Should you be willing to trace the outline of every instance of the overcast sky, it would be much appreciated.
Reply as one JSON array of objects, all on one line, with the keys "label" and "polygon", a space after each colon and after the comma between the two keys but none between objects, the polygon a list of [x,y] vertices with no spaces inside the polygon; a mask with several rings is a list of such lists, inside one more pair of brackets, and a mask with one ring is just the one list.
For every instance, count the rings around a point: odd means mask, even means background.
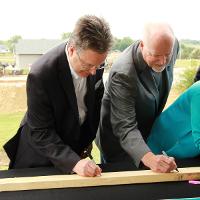
[{"label": "overcast sky", "polygon": [[119,0],[44,0],[0,0],[0,40],[6,40],[15,35],[21,35],[25,39],[39,39],[43,38],[48,39],[60,39],[63,32],[71,32],[77,19],[84,14],[94,14],[98,16],[103,16],[110,24],[113,35],[119,38],[126,36],[130,36],[134,39],[140,39],[143,24],[149,21],[164,21],[170,23],[178,39],[193,39],[200,40],[200,0]]}]

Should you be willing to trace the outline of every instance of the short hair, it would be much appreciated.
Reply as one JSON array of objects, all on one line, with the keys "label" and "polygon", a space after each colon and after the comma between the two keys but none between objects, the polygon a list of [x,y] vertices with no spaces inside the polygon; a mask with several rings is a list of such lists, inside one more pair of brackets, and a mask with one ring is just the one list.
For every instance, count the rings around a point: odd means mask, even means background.
[{"label": "short hair", "polygon": [[69,40],[69,44],[74,44],[77,49],[82,50],[91,49],[99,53],[103,53],[109,51],[112,46],[113,40],[109,25],[104,19],[105,18],[99,18],[93,15],[85,15],[79,19],[75,25],[74,31],[73,31]]}]

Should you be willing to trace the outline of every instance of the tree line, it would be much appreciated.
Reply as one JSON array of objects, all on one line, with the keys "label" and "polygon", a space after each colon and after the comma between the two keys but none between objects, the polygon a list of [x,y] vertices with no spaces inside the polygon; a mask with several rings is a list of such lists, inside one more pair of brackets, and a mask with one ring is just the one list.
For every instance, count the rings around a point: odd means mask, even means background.
[{"label": "tree line", "polygon": [[[180,40],[180,45],[179,58],[182,59],[200,59],[200,41],[196,40],[184,39],[185,40]],[[114,37],[114,41],[112,49],[114,51],[121,51],[121,52],[134,42],[136,40],[134,40],[130,37],[127,36],[127,37],[120,38]],[[13,53],[14,51],[15,44],[22,38],[20,35],[15,35],[10,38],[10,39],[5,41],[1,40],[0,39],[0,44],[2,44],[6,46],[9,50],[9,51]],[[59,39],[65,40],[69,39],[69,38],[71,34],[70,32],[65,32],[61,34],[61,38]]]}]

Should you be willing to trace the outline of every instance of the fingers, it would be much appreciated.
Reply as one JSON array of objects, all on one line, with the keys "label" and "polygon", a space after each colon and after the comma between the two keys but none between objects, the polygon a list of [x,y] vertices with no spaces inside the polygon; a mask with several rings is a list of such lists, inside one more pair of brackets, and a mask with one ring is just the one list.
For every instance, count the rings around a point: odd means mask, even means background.
[{"label": "fingers", "polygon": [[169,157],[164,155],[156,155],[151,152],[148,152],[143,156],[141,160],[144,164],[144,165],[148,167],[153,171],[162,173],[171,172],[171,171],[176,169],[177,167],[177,166],[173,157]]},{"label": "fingers", "polygon": [[73,169],[74,172],[81,176],[92,177],[97,176],[101,176],[101,168],[97,165],[91,160],[83,159],[81,160],[77,163]]},{"label": "fingers", "polygon": [[85,168],[85,172],[86,176],[94,177],[95,176],[100,176],[101,174],[101,168],[92,161],[89,161]]},{"label": "fingers", "polygon": [[165,172],[170,172],[176,169],[177,167],[177,166],[173,157],[168,157],[163,155],[159,155],[155,157],[157,157],[157,164],[155,170],[156,172],[167,173]]}]

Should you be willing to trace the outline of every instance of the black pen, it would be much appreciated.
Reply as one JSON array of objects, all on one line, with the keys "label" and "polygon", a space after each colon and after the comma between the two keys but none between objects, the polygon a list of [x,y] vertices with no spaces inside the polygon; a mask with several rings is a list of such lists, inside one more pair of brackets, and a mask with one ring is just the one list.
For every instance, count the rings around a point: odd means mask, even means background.
[{"label": "black pen", "polygon": [[[163,152],[162,150],[162,154],[168,157],[169,157],[164,150]],[[179,172],[178,168],[174,169],[178,172]]]},{"label": "black pen", "polygon": [[89,153],[88,156],[96,165],[96,162],[95,162],[93,157],[91,153]]}]

